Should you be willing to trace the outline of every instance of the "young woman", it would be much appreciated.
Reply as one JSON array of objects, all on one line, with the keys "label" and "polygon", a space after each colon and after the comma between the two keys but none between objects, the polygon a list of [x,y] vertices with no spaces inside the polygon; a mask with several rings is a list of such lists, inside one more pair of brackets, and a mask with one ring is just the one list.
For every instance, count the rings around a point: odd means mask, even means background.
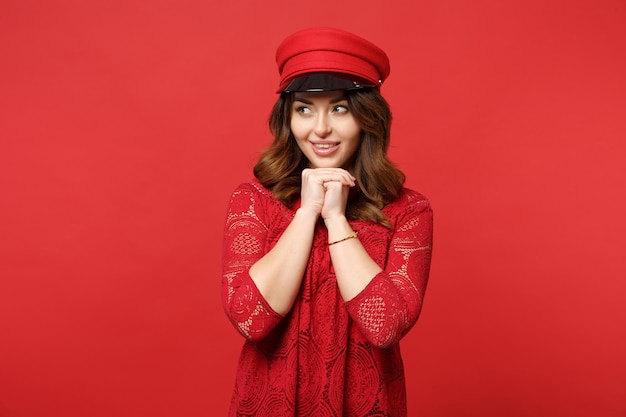
[{"label": "young woman", "polygon": [[432,212],[429,203],[421,194],[403,187],[404,175],[387,159],[391,113],[379,90],[390,69],[386,54],[372,43],[353,34],[332,28],[316,28],[299,31],[285,39],[276,52],[281,79],[278,98],[268,122],[275,139],[254,167],[254,179],[237,187],[229,202],[223,246],[223,302],[228,317],[246,340],[241,354],[230,412],[230,416],[406,416],[405,382],[399,342],[418,319],[431,266]]}]

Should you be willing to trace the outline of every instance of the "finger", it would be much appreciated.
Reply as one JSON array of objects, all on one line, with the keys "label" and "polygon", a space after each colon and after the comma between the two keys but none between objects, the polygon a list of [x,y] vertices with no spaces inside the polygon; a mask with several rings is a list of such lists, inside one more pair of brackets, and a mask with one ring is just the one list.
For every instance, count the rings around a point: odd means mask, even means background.
[{"label": "finger", "polygon": [[352,176],[349,171],[346,170],[341,168],[307,168],[303,170],[303,174],[308,175],[329,175],[338,174],[340,173],[352,177]]},{"label": "finger", "polygon": [[352,176],[349,172],[342,169],[315,169],[303,174],[303,179],[305,178],[310,181],[321,183],[325,182],[336,181],[340,182],[343,184],[353,186],[355,185],[356,178]]}]

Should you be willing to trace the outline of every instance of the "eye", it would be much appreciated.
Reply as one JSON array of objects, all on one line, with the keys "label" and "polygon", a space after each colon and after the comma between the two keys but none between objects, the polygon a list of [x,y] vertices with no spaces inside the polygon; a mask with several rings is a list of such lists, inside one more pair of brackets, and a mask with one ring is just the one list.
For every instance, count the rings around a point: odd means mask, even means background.
[{"label": "eye", "polygon": [[337,105],[333,107],[333,112],[340,113],[345,113],[349,111],[348,107],[345,105]]},{"label": "eye", "polygon": [[303,106],[299,106],[295,108],[295,110],[296,112],[304,115],[309,114],[311,113],[311,109],[310,109],[307,107]]}]

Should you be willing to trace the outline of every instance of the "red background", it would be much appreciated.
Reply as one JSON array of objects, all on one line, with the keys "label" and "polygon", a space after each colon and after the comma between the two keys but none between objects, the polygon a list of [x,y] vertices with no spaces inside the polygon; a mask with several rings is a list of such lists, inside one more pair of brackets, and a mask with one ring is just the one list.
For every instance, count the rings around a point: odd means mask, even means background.
[{"label": "red background", "polygon": [[278,80],[272,55],[281,38],[300,28],[324,24],[354,31],[379,44],[391,57],[392,73],[383,90],[395,113],[391,156],[408,175],[408,184],[430,197],[436,213],[435,246],[430,285],[421,321],[403,341],[411,416],[626,416],[626,310],[624,306],[626,230],[626,3],[622,0],[575,1],[547,0],[514,1],[486,0],[264,2],[154,1],[2,0],[0,12],[0,417],[46,416],[221,416],[228,406],[241,339],[224,317],[219,297],[221,232],[228,195],[237,184],[248,179],[259,151],[269,143],[266,122]]}]

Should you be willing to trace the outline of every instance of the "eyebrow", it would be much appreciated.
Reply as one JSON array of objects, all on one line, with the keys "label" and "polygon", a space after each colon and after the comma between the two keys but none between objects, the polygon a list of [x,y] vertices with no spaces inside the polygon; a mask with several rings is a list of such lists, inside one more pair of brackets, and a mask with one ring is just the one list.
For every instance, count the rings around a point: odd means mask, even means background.
[{"label": "eyebrow", "polygon": [[[334,104],[341,101],[347,100],[347,96],[342,95],[332,99],[329,103]],[[314,103],[313,102],[307,99],[303,98],[294,98],[294,101],[302,102],[302,103],[310,105]]]}]

